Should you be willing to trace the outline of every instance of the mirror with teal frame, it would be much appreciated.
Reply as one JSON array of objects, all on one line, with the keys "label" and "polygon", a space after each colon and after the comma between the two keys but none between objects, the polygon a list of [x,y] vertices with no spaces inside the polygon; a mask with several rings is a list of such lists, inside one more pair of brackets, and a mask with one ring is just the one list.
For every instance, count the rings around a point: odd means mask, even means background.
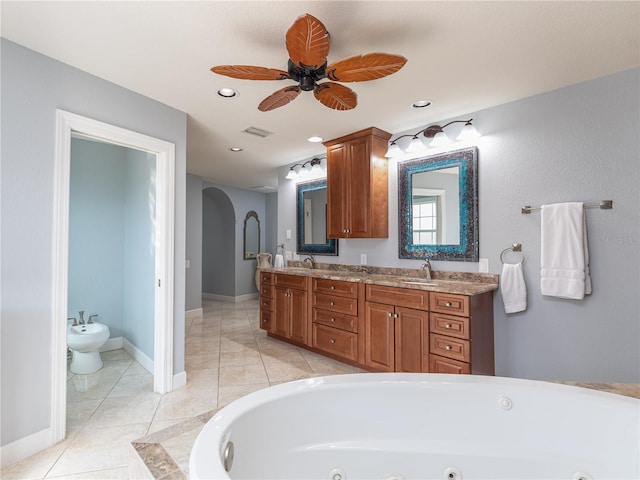
[{"label": "mirror with teal frame", "polygon": [[477,147],[472,147],[398,163],[399,227],[399,258],[445,260],[477,262],[479,257],[478,224],[478,196]]},{"label": "mirror with teal frame", "polygon": [[297,184],[297,254],[312,254],[332,256],[338,255],[338,240],[327,238],[326,212],[327,204],[327,188],[326,179],[322,179],[310,182]]}]

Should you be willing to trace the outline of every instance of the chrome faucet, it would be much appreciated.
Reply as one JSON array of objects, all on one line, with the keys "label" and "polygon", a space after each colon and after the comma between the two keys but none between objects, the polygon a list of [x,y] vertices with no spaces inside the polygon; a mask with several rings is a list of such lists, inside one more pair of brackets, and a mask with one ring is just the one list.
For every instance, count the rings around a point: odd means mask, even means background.
[{"label": "chrome faucet", "polygon": [[303,263],[307,263],[307,261],[310,265],[310,268],[313,269],[315,268],[315,258],[312,256],[314,255],[310,255],[303,259]]},{"label": "chrome faucet", "polygon": [[77,320],[75,317],[69,317],[68,316],[67,321],[72,320],[73,322],[72,321],[72,326],[76,326],[78,325]]},{"label": "chrome faucet", "polygon": [[84,311],[79,311],[79,317],[78,324],[83,325],[85,324],[85,321],[83,317],[84,313]]},{"label": "chrome faucet", "polygon": [[93,318],[99,316],[96,314],[92,315],[90,315],[88,320],[87,323],[89,324],[94,323]]},{"label": "chrome faucet", "polygon": [[426,280],[430,280],[432,279],[431,275],[431,271],[432,267],[431,266],[430,260],[429,258],[425,258],[424,263],[421,265],[420,269],[425,272],[425,276]]}]

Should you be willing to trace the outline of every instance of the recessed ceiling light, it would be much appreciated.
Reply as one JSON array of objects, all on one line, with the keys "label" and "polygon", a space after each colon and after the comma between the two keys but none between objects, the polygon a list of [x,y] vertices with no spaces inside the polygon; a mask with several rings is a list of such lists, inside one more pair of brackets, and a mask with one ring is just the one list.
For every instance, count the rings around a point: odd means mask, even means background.
[{"label": "recessed ceiling light", "polygon": [[309,142],[316,143],[322,142],[324,140],[322,137],[316,136],[312,136],[307,139]]},{"label": "recessed ceiling light", "polygon": [[230,147],[229,150],[233,152],[239,152],[243,151],[243,148],[239,147]]},{"label": "recessed ceiling light", "polygon": [[240,94],[236,90],[229,88],[222,88],[217,91],[218,95],[223,97],[226,98],[231,98],[236,96]]},{"label": "recessed ceiling light", "polygon": [[426,100],[420,100],[412,103],[411,106],[412,108],[416,108],[416,109],[428,107],[430,104],[431,106],[431,102]]}]

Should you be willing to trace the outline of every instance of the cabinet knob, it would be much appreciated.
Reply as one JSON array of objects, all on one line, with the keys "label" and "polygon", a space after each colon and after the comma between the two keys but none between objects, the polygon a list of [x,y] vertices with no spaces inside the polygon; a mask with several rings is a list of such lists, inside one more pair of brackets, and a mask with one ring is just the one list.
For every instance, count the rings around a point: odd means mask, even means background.
[{"label": "cabinet knob", "polygon": [[453,348],[449,345],[446,345],[445,348],[445,350],[449,351]]},{"label": "cabinet knob", "polygon": [[265,319],[264,318],[263,323],[267,323],[267,320]]},{"label": "cabinet knob", "polygon": [[332,322],[335,322],[335,318],[331,317],[333,318],[330,318],[331,323]]},{"label": "cabinet knob", "polygon": [[388,317],[392,317],[392,313],[389,312],[388,315]]},{"label": "cabinet knob", "polygon": [[450,329],[451,328],[451,324],[448,324],[448,323],[444,325],[446,329]]},{"label": "cabinet knob", "polygon": [[335,290],[335,286],[331,285],[330,288],[331,290]]},{"label": "cabinet knob", "polygon": [[334,306],[334,302],[332,300],[330,303],[330,306]]},{"label": "cabinet knob", "polygon": [[447,307],[451,307],[452,306],[451,302],[445,302],[445,306]]},{"label": "cabinet knob", "polygon": [[335,344],[335,339],[331,339],[330,342],[331,344]]}]

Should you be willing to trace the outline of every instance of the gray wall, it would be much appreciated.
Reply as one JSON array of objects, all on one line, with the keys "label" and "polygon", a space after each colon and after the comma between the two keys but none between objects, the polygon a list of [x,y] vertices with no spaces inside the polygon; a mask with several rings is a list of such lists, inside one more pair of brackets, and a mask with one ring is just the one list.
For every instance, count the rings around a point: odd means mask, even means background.
[{"label": "gray wall", "polygon": [[217,188],[208,187],[201,191],[202,205],[202,293],[206,293],[234,297],[236,272],[235,265],[236,243],[235,214],[233,206],[228,196]]},{"label": "gray wall", "polygon": [[264,251],[272,254],[272,262],[274,261],[276,253],[278,241],[277,242],[278,222],[277,214],[278,208],[278,192],[265,194],[265,221],[260,223],[265,226],[263,227],[265,238],[265,244]]},{"label": "gray wall", "polygon": [[[472,119],[483,135],[477,142],[479,153],[479,202],[480,256],[489,260],[490,272],[501,273],[500,252],[515,242],[521,242],[526,260],[524,268],[528,294],[528,310],[506,316],[499,291],[494,295],[496,375],[534,379],[587,381],[640,382],[640,297],[638,293],[640,278],[640,193],[640,124],[640,69],[625,72],[458,117]],[[581,301],[543,297],[540,293],[540,214],[522,215],[519,206],[571,201],[597,201],[612,198],[614,210],[587,210],[587,215],[593,294]],[[367,253],[370,265],[418,268],[420,261],[399,259],[397,255],[397,161],[389,161],[389,239],[340,239],[339,257],[323,257],[322,262],[359,264],[360,253]],[[286,229],[292,229],[293,239],[286,241],[287,250],[295,251],[295,182],[284,179],[289,167],[279,168],[278,237],[283,240]],[[478,263],[433,262],[435,269],[477,271]],[[412,134],[424,126],[417,125]]]},{"label": "gray wall", "polygon": [[176,144],[175,230],[174,373],[184,372],[185,219],[186,114],[81,71],[2,39],[1,48],[1,232],[1,363],[1,444],[5,445],[50,427],[51,401],[51,363],[53,307],[53,218],[56,109],[62,109],[168,141]]},{"label": "gray wall", "polygon": [[203,221],[202,202],[203,204],[202,177],[195,175],[187,174],[186,180],[186,258],[190,263],[190,267],[186,269],[186,310],[198,309],[202,307],[202,254],[202,231]]}]

